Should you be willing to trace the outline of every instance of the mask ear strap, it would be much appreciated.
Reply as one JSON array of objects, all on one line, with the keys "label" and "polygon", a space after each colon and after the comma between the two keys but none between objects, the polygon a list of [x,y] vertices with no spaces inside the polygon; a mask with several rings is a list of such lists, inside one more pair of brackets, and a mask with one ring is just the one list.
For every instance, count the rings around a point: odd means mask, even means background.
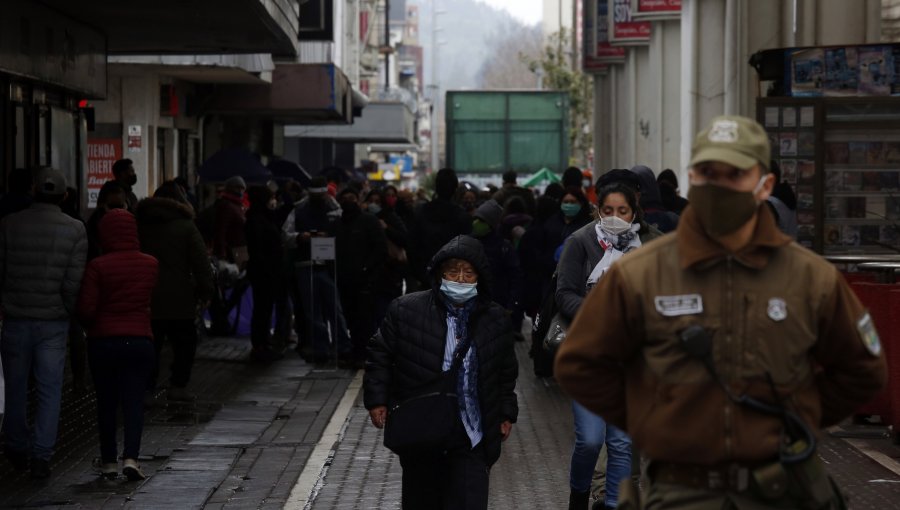
[{"label": "mask ear strap", "polygon": [[754,187],[753,194],[754,196],[761,190],[769,175],[768,173],[764,175],[763,175],[755,188]]}]

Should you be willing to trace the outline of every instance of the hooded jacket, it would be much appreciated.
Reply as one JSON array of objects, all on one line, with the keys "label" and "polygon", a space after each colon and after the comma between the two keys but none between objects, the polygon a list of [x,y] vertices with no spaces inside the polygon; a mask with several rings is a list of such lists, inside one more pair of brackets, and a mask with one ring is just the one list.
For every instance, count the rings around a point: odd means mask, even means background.
[{"label": "hooded jacket", "polygon": [[638,165],[631,168],[630,171],[638,176],[641,184],[640,195],[640,206],[643,211],[644,219],[647,223],[665,233],[674,231],[677,226],[679,218],[677,214],[668,211],[662,201],[660,190],[655,175],[651,169],[642,165]]},{"label": "hooded jacket", "polygon": [[417,240],[411,247],[413,253],[410,253],[414,274],[418,278],[427,286],[427,263],[445,244],[458,235],[470,234],[472,219],[461,207],[447,199],[437,197],[431,201],[418,207],[415,212],[414,226],[411,232],[411,239]]},{"label": "hooded jacket", "polygon": [[84,224],[63,213],[58,206],[44,203],[35,203],[28,208],[5,217],[0,224],[0,299],[5,318],[37,320],[68,320],[74,312],[87,256],[87,240]]},{"label": "hooded jacket", "polygon": [[187,320],[196,317],[198,303],[210,300],[214,292],[213,276],[203,239],[193,220],[194,214],[190,206],[165,198],[148,198],[139,202],[136,208],[136,217],[141,250],[157,259],[160,265],[159,282],[153,293],[152,306],[152,316],[154,320]]},{"label": "hooded jacket", "polygon": [[518,365],[513,349],[512,333],[507,313],[490,299],[491,279],[488,261],[478,241],[470,236],[458,236],[445,245],[433,258],[429,266],[432,289],[405,295],[393,301],[379,330],[369,342],[364,383],[364,399],[367,410],[381,405],[390,406],[417,395],[441,374],[447,331],[447,304],[440,290],[440,267],[444,261],[453,258],[466,260],[474,266],[479,275],[477,304],[470,316],[469,333],[478,358],[478,391],[482,417],[483,443],[488,464],[495,462],[500,454],[500,423],[505,420],[516,422],[518,410],[514,389],[518,371]]},{"label": "hooded jacket", "polygon": [[101,219],[98,230],[102,249],[104,254],[94,259],[87,265],[78,302],[78,316],[86,328],[88,338],[128,336],[152,337],[150,307],[152,294],[157,282],[159,266],[155,258],[141,252],[136,221],[132,214],[123,210],[111,210]]}]

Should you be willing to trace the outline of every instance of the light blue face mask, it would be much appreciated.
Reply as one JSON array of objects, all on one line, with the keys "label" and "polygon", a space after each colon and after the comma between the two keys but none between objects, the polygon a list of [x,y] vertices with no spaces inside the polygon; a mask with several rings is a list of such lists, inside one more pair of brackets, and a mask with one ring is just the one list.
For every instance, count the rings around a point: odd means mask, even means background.
[{"label": "light blue face mask", "polygon": [[376,215],[380,213],[382,209],[381,206],[375,203],[370,203],[368,206],[368,212],[374,215]]},{"label": "light blue face mask", "polygon": [[446,298],[455,304],[463,304],[477,296],[477,283],[470,284],[451,281],[442,278],[442,283],[440,289]]}]

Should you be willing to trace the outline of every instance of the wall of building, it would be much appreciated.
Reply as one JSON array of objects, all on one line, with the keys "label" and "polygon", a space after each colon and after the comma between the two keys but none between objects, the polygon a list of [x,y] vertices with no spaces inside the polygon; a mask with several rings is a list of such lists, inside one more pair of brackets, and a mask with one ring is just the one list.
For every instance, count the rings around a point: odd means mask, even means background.
[{"label": "wall of building", "polygon": [[755,101],[762,91],[755,72],[748,64],[749,57],[759,50],[783,47],[879,42],[881,35],[881,2],[877,0],[850,2],[839,0],[799,0],[795,3],[775,0],[683,0],[681,20],[654,21],[650,45],[629,47],[627,61],[595,79],[595,166],[600,172],[644,163],[658,172],[666,168],[675,169],[686,191],[687,166],[694,134],[717,115],[732,114],[755,116]]}]

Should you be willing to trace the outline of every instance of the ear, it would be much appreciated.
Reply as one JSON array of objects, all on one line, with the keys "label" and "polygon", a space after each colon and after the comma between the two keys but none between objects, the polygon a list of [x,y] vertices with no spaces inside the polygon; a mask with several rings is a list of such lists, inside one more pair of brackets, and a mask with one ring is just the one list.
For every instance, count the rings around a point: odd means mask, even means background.
[{"label": "ear", "polygon": [[775,185],[775,176],[771,173],[767,173],[762,177],[763,181],[758,192],[756,194],[756,199],[762,202],[767,200],[771,195]]}]

